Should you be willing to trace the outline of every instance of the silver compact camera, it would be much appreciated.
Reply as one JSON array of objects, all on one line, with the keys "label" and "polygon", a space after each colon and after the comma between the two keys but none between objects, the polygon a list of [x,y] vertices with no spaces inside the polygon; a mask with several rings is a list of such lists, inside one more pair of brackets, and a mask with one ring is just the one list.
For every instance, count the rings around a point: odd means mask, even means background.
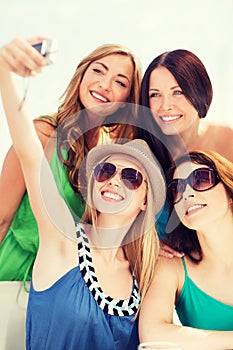
[{"label": "silver compact camera", "polygon": [[47,64],[51,64],[55,62],[57,54],[57,41],[48,39],[49,40],[44,40],[38,43],[32,45],[42,56],[46,58]]}]

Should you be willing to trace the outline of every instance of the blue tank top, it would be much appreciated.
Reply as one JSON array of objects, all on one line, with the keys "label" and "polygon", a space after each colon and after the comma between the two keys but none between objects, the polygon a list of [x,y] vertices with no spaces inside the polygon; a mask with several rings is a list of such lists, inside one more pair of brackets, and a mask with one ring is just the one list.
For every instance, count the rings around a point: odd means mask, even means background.
[{"label": "blue tank top", "polygon": [[182,258],[185,274],[185,279],[180,296],[176,305],[176,310],[182,325],[201,329],[210,330],[216,330],[233,331],[233,305],[229,305],[219,301],[207,294],[203,291],[189,278],[186,265],[184,257]]},{"label": "blue tank top", "polygon": [[136,350],[139,343],[138,334],[138,322],[133,320],[140,303],[140,296],[136,282],[134,279],[131,297],[126,300],[117,300],[105,295],[99,286],[92,262],[88,240],[82,228],[77,225],[79,265],[70,270],[50,287],[43,291],[35,291],[31,282],[30,292],[27,311],[26,332],[26,350],[33,350],[127,350]]},{"label": "blue tank top", "polygon": [[156,214],[155,218],[156,228],[158,235],[160,239],[166,238],[166,227],[168,222],[169,216],[169,210],[168,203],[166,200],[163,207],[158,214]]}]

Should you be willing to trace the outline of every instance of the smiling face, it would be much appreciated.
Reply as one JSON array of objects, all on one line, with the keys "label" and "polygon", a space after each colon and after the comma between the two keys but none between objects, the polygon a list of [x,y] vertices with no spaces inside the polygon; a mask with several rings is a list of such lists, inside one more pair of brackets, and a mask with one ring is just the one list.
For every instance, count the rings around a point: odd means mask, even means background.
[{"label": "smiling face", "polygon": [[199,118],[197,110],[193,106],[186,98],[174,77],[166,67],[157,67],[151,74],[149,84],[149,106],[156,121],[162,130],[164,134],[169,135],[182,134],[186,130],[192,128],[197,129],[199,124]]},{"label": "smiling face", "polygon": [[125,155],[117,156],[115,155],[108,158],[107,162],[115,165],[117,169],[116,173],[109,179],[103,182],[94,181],[93,192],[93,202],[95,207],[100,213],[99,215],[111,214],[114,221],[113,215],[119,220],[123,219],[124,224],[131,223],[141,210],[145,210],[146,206],[146,199],[147,187],[145,181],[142,181],[142,183],[136,190],[132,190],[125,186],[121,179],[121,170],[125,168],[132,168],[138,170],[142,174],[144,179],[146,179],[146,177],[141,166],[133,159]]},{"label": "smiling face", "polygon": [[[213,225],[219,220],[221,220],[228,215],[232,216],[232,212],[229,203],[229,199],[223,185],[220,181],[217,185],[206,191],[198,192],[191,188],[189,184],[187,184],[181,200],[176,204],[174,206],[178,216],[184,225],[191,229],[200,230],[200,231],[206,227],[212,227],[209,225]],[[190,174],[193,170],[201,168],[208,168],[207,166],[193,163],[186,162],[178,166],[173,175],[173,179],[181,178],[182,179],[186,179]]]},{"label": "smiling face", "polygon": [[119,54],[111,54],[92,62],[87,69],[84,75],[79,88],[79,94],[80,100],[83,106],[88,109],[100,105],[105,105],[112,102],[126,102],[130,93],[133,77],[133,64],[130,57]]}]

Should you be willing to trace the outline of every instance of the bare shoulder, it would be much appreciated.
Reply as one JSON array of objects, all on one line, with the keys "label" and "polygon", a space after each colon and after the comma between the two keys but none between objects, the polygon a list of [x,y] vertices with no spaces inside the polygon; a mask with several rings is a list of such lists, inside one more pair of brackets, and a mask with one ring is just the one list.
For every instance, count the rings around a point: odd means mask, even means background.
[{"label": "bare shoulder", "polygon": [[172,258],[160,257],[156,265],[156,270],[155,277],[156,279],[156,275],[161,274],[168,276],[169,276],[172,278],[176,277],[179,278],[180,274],[182,271],[182,262],[181,258],[177,258],[177,257]]},{"label": "bare shoulder", "polygon": [[50,116],[44,116],[34,119],[34,125],[37,132],[39,138],[43,146],[44,147],[45,147],[52,136],[53,136],[55,131],[55,127],[56,123],[54,118]]},{"label": "bare shoulder", "polygon": [[227,135],[233,135],[233,126],[227,124],[213,123],[205,122],[205,133],[209,134],[210,135],[221,137],[222,132],[223,133],[227,133]]},{"label": "bare shoulder", "polygon": [[217,152],[228,159],[233,162],[233,129],[230,125],[224,124],[214,124],[206,123],[205,126],[205,131],[203,135],[204,136],[203,140],[203,148]]}]

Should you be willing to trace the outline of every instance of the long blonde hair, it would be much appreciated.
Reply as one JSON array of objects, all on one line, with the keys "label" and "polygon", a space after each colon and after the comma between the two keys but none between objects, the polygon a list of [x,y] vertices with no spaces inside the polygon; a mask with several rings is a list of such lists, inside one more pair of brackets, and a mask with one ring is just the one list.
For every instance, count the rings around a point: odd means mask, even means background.
[{"label": "long blonde hair", "polygon": [[[131,272],[135,277],[138,284],[142,302],[152,280],[155,265],[159,252],[160,244],[154,221],[155,214],[153,208],[153,201],[150,181],[147,182],[147,203],[146,210],[141,212],[136,218],[128,231],[124,240],[122,243],[122,247],[126,258],[129,262]],[[87,192],[87,201],[85,211],[82,220],[85,223],[91,224],[95,228],[96,226],[98,213],[93,204],[92,196],[92,192],[94,180],[92,176],[88,183]],[[135,317],[137,317],[140,307],[139,309]]]},{"label": "long blonde hair", "polygon": [[[62,102],[55,117],[57,122],[58,138],[58,153],[60,158],[67,167],[68,171],[69,180],[75,191],[79,192],[77,178],[78,180],[78,170],[83,159],[88,150],[85,147],[85,134],[83,134],[79,127],[80,112],[83,108],[79,98],[79,90],[80,84],[85,73],[90,64],[95,61],[108,55],[117,54],[130,57],[134,68],[131,88],[130,93],[126,102],[137,105],[139,101],[139,97],[141,78],[141,64],[128,48],[117,44],[106,44],[97,48],[87,56],[79,63],[73,76],[67,88],[61,97]],[[127,123],[127,116],[125,116],[126,123],[117,125],[116,128],[111,125],[108,129],[108,133],[114,128],[114,139],[118,138],[133,139],[135,135],[135,127],[129,123]],[[67,160],[62,156],[61,151],[65,144],[67,151]],[[122,107],[121,109],[121,115],[127,114]],[[107,127],[101,126],[102,130]]]}]

